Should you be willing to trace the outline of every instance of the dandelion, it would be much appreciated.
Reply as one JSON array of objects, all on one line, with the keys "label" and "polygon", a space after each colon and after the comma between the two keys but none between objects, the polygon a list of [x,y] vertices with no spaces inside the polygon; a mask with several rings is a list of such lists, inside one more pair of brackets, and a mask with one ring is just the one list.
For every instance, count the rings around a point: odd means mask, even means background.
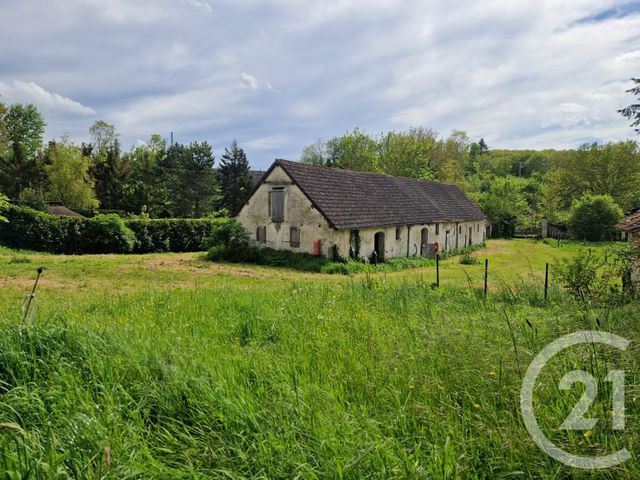
[{"label": "dandelion", "polygon": [[473,406],[473,408],[478,409],[482,408],[481,407],[479,403],[474,403]]},{"label": "dandelion", "polygon": [[415,385],[413,383],[409,383],[411,384],[408,384],[408,388],[410,389],[414,389],[415,387]]},{"label": "dandelion", "polygon": [[591,430],[589,430],[585,432],[584,431],[583,436],[587,439],[588,439],[592,437],[593,433]]},{"label": "dandelion", "polygon": [[491,377],[496,377],[497,375],[498,374],[494,371],[490,371],[488,375]]}]

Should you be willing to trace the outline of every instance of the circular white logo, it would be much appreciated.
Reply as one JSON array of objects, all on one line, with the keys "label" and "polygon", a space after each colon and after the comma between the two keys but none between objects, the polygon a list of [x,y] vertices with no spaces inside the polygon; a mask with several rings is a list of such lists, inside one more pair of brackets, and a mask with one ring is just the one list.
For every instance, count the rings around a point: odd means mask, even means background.
[{"label": "circular white logo", "polygon": [[[552,357],[563,350],[573,345],[599,343],[625,351],[630,341],[615,334],[597,331],[579,331],[561,337],[548,345],[533,359],[524,377],[520,395],[520,406],[524,422],[527,430],[537,445],[551,457],[569,466],[584,469],[600,469],[615,466],[629,459],[632,454],[625,448],[604,456],[589,457],[571,454],[561,449],[548,439],[537,422],[533,407],[533,392],[536,381],[543,368]],[[597,395],[597,383],[590,373],[576,370],[565,375],[560,381],[559,388],[569,390],[574,382],[585,383],[585,393],[560,427],[565,430],[590,430],[597,422],[598,418],[583,418],[584,415]],[[612,370],[605,380],[613,382],[613,394],[612,429],[624,430],[624,372],[620,370]]]}]

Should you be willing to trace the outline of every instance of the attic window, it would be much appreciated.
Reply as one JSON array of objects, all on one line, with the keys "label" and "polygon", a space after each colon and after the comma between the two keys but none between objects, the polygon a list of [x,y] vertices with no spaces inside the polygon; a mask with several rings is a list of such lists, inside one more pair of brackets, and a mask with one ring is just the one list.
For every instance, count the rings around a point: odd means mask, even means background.
[{"label": "attic window", "polygon": [[269,201],[270,217],[273,222],[284,222],[284,187],[274,187],[269,193]]},{"label": "attic window", "polygon": [[400,240],[401,238],[401,230],[400,228],[396,228],[395,236],[396,240]]},{"label": "attic window", "polygon": [[293,247],[299,247],[300,245],[300,228],[296,227],[291,227],[290,230],[290,246]]},{"label": "attic window", "polygon": [[264,226],[258,226],[256,230],[256,241],[260,243],[266,243],[266,227]]}]

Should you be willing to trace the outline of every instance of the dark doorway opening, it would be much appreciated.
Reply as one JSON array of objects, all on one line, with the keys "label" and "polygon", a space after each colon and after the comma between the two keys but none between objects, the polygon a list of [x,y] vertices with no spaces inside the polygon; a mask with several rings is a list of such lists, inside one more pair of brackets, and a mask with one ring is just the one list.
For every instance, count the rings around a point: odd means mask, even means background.
[{"label": "dark doorway opening", "polygon": [[384,232],[377,232],[374,237],[374,253],[377,257],[377,261],[380,262],[384,261],[385,243],[385,236]]},{"label": "dark doorway opening", "polygon": [[359,230],[350,230],[350,243],[349,254],[350,258],[355,259],[359,258],[360,254],[360,241]]},{"label": "dark doorway opening", "polygon": [[426,227],[421,229],[421,256],[427,256],[428,254],[428,230]]}]

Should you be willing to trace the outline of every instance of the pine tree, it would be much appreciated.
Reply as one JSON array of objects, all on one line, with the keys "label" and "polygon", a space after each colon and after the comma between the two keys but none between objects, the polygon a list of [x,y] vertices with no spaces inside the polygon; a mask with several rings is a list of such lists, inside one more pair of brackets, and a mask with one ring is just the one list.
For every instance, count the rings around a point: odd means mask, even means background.
[{"label": "pine tree", "polygon": [[235,140],[234,140],[230,148],[225,148],[225,152],[222,156],[218,173],[218,180],[221,196],[221,207],[227,209],[230,213],[234,213],[242,204],[246,199],[252,186],[252,182],[250,174],[249,165],[245,152],[240,148]]},{"label": "pine tree", "polygon": [[[633,120],[631,124],[632,127],[640,127],[640,104],[633,104],[617,111],[622,115],[627,118]],[[632,82],[636,85],[627,91],[627,93],[631,93],[639,97],[640,97],[640,78],[631,78]],[[640,128],[635,128],[635,131],[640,134]]]}]

